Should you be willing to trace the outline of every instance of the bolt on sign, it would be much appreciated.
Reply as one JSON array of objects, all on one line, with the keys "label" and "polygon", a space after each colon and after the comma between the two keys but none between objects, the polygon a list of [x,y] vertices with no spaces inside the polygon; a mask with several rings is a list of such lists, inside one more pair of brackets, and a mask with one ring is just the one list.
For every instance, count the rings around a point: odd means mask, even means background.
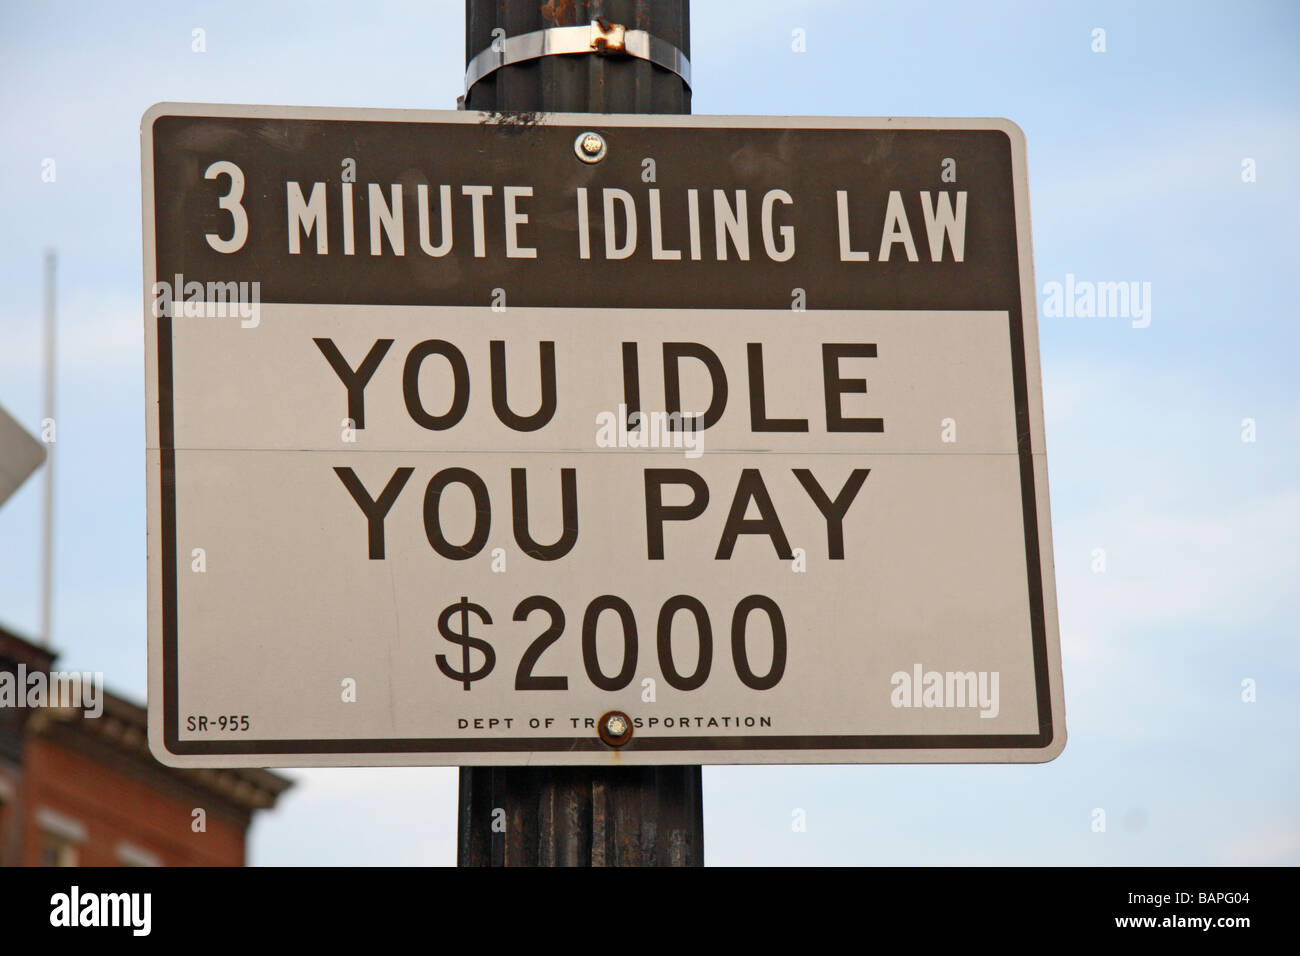
[{"label": "bolt on sign", "polygon": [[1006,120],[484,114],[161,104],[143,117],[150,603],[150,742],[159,759],[174,766],[942,762],[1048,761],[1065,743],[1023,133]]}]

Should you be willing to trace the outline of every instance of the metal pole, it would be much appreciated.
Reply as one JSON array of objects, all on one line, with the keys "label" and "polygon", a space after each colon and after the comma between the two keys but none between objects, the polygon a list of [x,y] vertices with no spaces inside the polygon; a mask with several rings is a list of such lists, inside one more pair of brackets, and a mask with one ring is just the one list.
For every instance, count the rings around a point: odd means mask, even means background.
[{"label": "metal pole", "polygon": [[47,445],[44,469],[43,550],[40,635],[43,646],[50,646],[52,637],[54,524],[54,441],[56,437],[55,427],[55,289],[56,253],[48,249],[45,256],[43,341],[44,361],[44,408],[40,434]]},{"label": "metal pole", "polygon": [[[701,768],[697,766],[601,768],[462,768],[460,772],[458,862],[460,866],[502,866],[703,865],[703,818]],[[504,112],[690,113],[690,89],[677,75],[642,59],[586,54],[547,57],[501,68],[475,85],[465,98],[465,109]],[[689,0],[466,0],[466,63],[493,43],[495,29],[511,37],[550,27],[586,25],[596,18],[661,37],[689,56]]]}]

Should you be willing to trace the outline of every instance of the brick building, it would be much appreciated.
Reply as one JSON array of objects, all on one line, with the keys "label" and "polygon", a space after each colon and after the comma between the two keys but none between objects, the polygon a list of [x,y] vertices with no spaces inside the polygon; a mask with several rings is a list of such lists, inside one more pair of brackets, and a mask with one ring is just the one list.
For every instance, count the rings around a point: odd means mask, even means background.
[{"label": "brick building", "polygon": [[[148,752],[145,708],[104,691],[102,715],[94,719],[75,707],[0,707],[0,865],[244,865],[247,830],[255,810],[271,809],[291,781],[268,770],[178,770],[163,766]],[[0,628],[0,672],[50,673],[55,654]]]}]

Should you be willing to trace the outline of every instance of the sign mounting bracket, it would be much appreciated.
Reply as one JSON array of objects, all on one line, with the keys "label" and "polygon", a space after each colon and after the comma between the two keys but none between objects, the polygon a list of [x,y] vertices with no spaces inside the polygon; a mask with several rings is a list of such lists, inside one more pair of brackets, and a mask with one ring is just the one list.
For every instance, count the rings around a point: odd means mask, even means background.
[{"label": "sign mounting bracket", "polygon": [[465,76],[465,95],[478,82],[503,67],[548,56],[586,54],[629,56],[645,60],[676,74],[690,86],[690,62],[685,53],[671,43],[644,30],[632,29],[599,17],[584,25],[548,28],[497,40],[470,59]]}]

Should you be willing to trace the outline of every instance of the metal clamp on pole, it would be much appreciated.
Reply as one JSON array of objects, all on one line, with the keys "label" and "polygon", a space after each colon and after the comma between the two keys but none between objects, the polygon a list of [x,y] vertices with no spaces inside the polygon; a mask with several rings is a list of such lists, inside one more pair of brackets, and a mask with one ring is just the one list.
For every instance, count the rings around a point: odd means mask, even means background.
[{"label": "metal clamp on pole", "polygon": [[583,54],[624,55],[640,58],[676,74],[690,86],[690,63],[685,54],[674,45],[643,30],[631,29],[598,19],[585,26],[553,27],[498,40],[471,59],[466,70],[465,95],[480,80],[503,67],[546,56]]}]

